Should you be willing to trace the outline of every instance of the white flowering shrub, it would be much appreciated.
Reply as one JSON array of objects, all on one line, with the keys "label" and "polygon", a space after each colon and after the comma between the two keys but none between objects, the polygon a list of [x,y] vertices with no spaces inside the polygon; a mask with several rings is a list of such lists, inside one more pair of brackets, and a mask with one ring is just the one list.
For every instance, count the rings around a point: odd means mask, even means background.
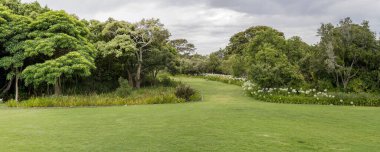
[{"label": "white flowering shrub", "polygon": [[202,77],[208,80],[215,81],[223,82],[225,83],[237,85],[241,86],[243,83],[247,81],[247,79],[245,78],[237,78],[230,75],[214,74],[203,74]]},{"label": "white flowering shrub", "polygon": [[[380,96],[371,94],[364,94],[342,93],[329,93],[327,89],[322,91],[318,91],[315,89],[310,89],[302,90],[304,89],[284,88],[262,88],[257,90],[248,90],[250,91],[245,90],[248,94],[254,98],[262,101],[278,103],[302,104],[310,104],[333,105],[339,105],[362,106],[380,106]],[[253,88],[252,86],[247,88]]]},{"label": "white flowering shrub", "polygon": [[363,93],[359,94],[349,93],[340,93],[330,92],[326,89],[322,90],[312,89],[294,88],[290,87],[274,88],[262,88],[256,84],[250,81],[245,78],[237,78],[230,75],[212,74],[204,74],[200,76],[208,80],[209,80],[222,82],[242,86],[242,89],[250,96],[256,99],[261,101],[278,103],[301,104],[310,104],[333,105],[339,105],[362,106],[376,106],[380,107],[380,95],[369,94]]}]

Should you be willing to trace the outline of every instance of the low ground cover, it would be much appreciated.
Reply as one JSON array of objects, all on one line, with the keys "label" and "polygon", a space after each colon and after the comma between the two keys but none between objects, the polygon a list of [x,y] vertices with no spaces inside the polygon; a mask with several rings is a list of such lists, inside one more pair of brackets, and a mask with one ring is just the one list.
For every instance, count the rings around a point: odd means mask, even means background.
[{"label": "low ground cover", "polygon": [[326,89],[322,90],[319,90],[311,88],[307,89],[287,87],[283,88],[262,88],[256,84],[250,81],[243,78],[236,78],[232,76],[227,75],[211,74],[205,74],[198,77],[213,81],[217,81],[230,84],[234,84],[242,87],[245,93],[249,96],[261,101],[277,103],[302,104],[310,104],[333,105],[356,106],[380,106],[380,95],[372,93],[356,93],[334,92],[330,92]]}]

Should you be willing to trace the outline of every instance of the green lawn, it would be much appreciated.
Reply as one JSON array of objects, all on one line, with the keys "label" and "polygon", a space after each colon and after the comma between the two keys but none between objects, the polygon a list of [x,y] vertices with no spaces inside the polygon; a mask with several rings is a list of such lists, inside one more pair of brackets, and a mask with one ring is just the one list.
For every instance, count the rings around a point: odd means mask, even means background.
[{"label": "green lawn", "polygon": [[71,151],[161,151],[165,152],[170,151],[176,152],[185,151],[314,151],[378,151],[380,147],[380,108],[323,106],[313,105],[289,105],[258,102],[244,95],[240,87],[199,79],[181,78],[186,82],[201,91],[204,96],[204,102],[182,104],[152,105],[94,108],[75,108],[71,109],[65,108],[39,109],[11,109],[0,105],[0,151]]}]

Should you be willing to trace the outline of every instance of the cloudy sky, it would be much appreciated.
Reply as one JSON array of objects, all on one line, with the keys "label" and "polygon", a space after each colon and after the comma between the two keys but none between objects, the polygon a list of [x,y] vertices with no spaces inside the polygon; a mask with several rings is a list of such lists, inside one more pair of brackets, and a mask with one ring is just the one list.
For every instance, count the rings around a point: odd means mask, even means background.
[{"label": "cloudy sky", "polygon": [[[57,10],[63,9],[70,13],[76,13],[80,18],[91,19],[97,19],[103,21],[110,17],[121,20],[126,20],[131,22],[135,22],[145,18],[159,18],[172,33],[172,38],[185,38],[196,45],[200,54],[207,54],[217,50],[226,46],[230,37],[234,34],[251,26],[264,25],[273,27],[285,33],[287,37],[296,36],[301,36],[303,40],[311,44],[317,43],[319,39],[316,35],[316,32],[321,23],[330,22],[336,24],[341,19],[349,16],[356,22],[360,22],[363,20],[369,20],[372,30],[378,32],[380,31],[380,0],[162,0],[58,0],[37,0],[43,5],[47,5],[51,8]],[[36,0],[21,0],[24,2],[30,2]]]}]

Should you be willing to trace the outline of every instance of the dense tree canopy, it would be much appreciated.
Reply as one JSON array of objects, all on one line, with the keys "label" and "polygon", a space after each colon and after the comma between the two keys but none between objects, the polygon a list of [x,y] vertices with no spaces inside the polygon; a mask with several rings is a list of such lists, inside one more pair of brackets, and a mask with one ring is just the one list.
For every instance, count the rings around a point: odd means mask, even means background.
[{"label": "dense tree canopy", "polygon": [[23,72],[23,76],[26,85],[32,84],[35,86],[45,83],[55,85],[55,95],[61,95],[61,87],[62,79],[74,77],[74,75],[79,76],[91,76],[91,69],[95,68],[94,62],[95,52],[93,45],[87,41],[87,37],[90,31],[86,28],[84,24],[74,17],[69,15],[62,11],[49,11],[38,16],[30,25],[31,31],[28,35],[28,40],[25,41],[25,55],[29,58],[38,58],[40,63],[28,66]]}]

